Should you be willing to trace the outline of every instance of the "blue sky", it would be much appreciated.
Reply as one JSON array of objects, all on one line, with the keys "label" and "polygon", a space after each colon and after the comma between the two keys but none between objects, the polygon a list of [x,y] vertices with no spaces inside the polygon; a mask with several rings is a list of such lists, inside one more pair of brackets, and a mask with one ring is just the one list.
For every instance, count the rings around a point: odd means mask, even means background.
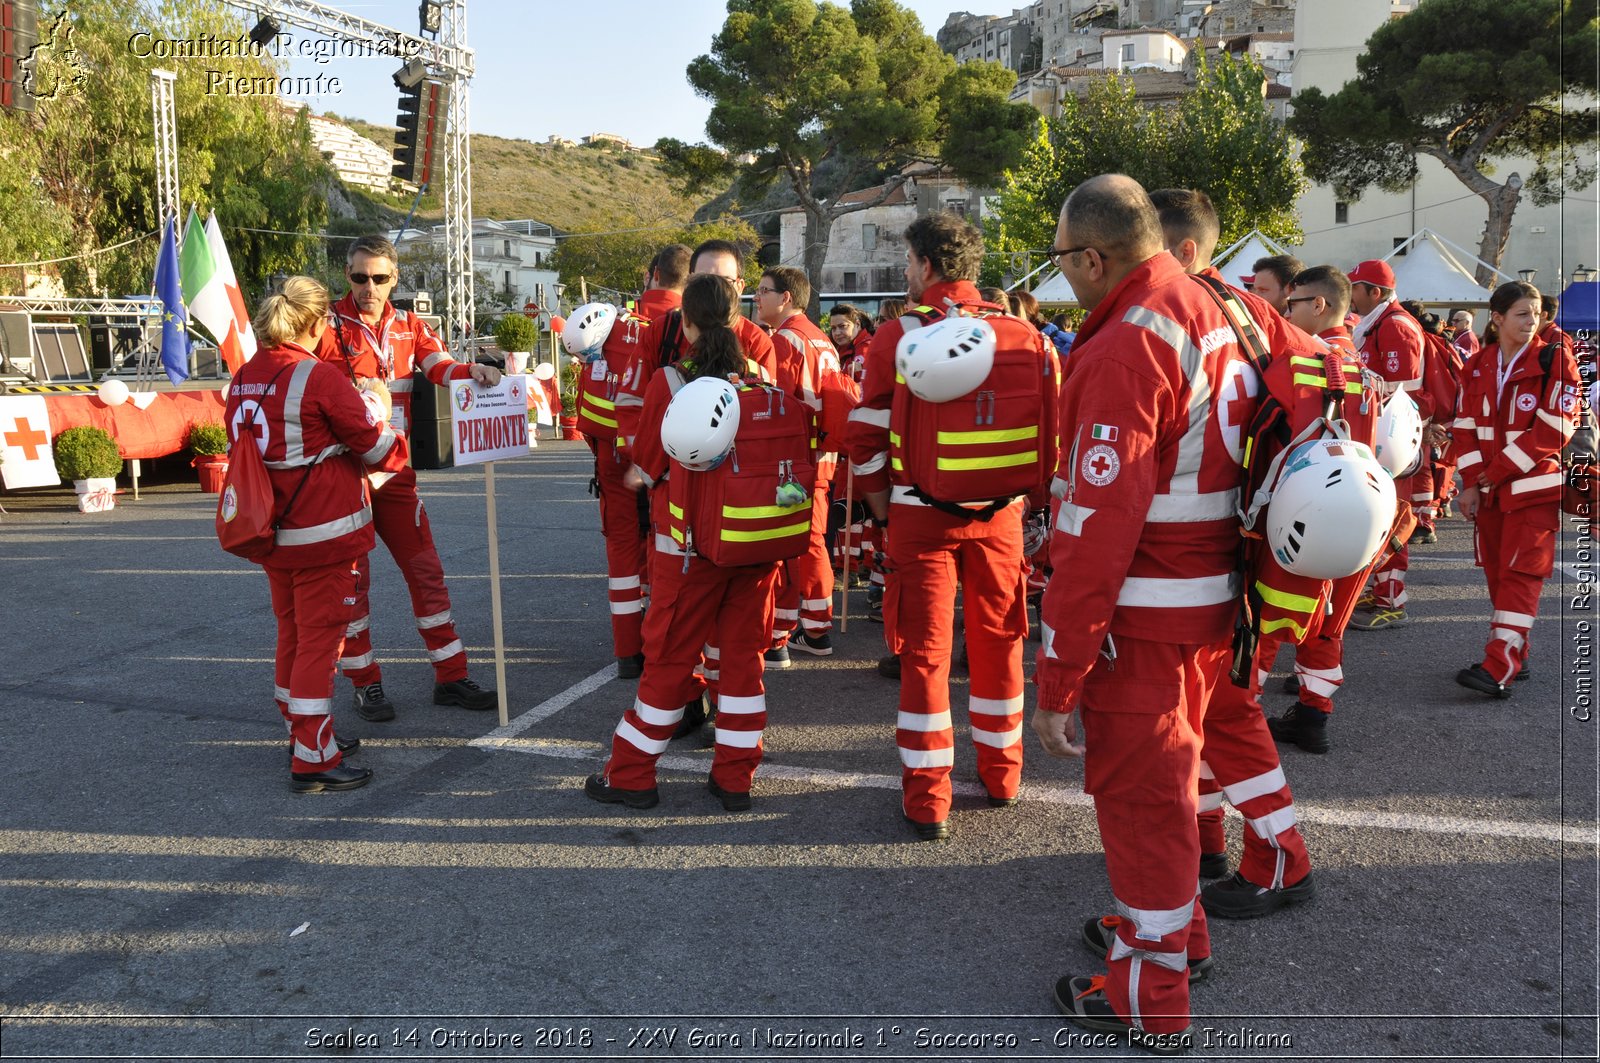
[{"label": "blue sky", "polygon": [[[646,145],[662,135],[692,141],[702,140],[709,105],[690,90],[683,73],[690,60],[707,50],[727,11],[720,0],[681,0],[668,4],[628,0],[573,1],[469,0],[468,43],[476,51],[476,74],[472,83],[470,125],[474,132],[534,140],[556,135],[576,139],[595,131],[611,132]],[[320,112],[327,111],[393,125],[398,97],[390,78],[400,63],[389,57],[331,59],[325,66],[308,59],[291,60],[290,73],[297,76],[329,75],[340,79],[340,93],[294,98]],[[417,0],[330,0],[340,9],[400,30],[417,31]],[[900,0],[917,13],[932,34],[953,9],[988,14],[1010,14],[1012,3]]]}]

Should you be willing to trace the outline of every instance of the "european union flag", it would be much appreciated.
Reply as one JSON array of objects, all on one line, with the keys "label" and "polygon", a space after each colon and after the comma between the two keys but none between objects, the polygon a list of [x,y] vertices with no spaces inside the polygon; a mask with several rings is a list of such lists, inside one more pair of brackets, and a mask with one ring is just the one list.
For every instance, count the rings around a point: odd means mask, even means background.
[{"label": "european union flag", "polygon": [[155,291],[162,304],[162,339],[160,352],[162,364],[172,383],[176,386],[188,377],[190,342],[186,331],[187,313],[182,297],[179,259],[174,219],[169,218],[166,223],[158,258],[155,276]]}]

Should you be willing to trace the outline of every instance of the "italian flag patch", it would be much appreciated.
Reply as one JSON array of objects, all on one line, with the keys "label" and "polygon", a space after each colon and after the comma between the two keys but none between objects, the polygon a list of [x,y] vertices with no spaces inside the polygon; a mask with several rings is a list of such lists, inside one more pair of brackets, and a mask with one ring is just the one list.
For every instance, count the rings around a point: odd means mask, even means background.
[{"label": "italian flag patch", "polygon": [[1091,437],[1096,440],[1111,442],[1115,442],[1118,438],[1118,430],[1116,426],[1111,426],[1099,424],[1093,424],[1091,431]]}]

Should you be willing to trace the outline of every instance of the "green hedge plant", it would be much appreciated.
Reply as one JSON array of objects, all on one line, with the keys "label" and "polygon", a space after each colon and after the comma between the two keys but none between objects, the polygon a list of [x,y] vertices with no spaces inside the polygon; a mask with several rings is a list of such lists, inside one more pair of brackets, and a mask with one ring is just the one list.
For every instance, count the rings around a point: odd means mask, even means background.
[{"label": "green hedge plant", "polygon": [[115,440],[104,430],[89,425],[67,429],[54,440],[53,449],[57,470],[62,479],[74,481],[98,478],[115,478],[122,470],[122,461]]}]

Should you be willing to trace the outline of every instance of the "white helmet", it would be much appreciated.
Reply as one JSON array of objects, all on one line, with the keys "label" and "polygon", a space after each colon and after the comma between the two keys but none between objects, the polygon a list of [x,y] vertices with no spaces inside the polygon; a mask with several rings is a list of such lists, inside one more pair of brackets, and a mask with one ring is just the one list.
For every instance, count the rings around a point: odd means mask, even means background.
[{"label": "white helmet", "polygon": [[581,356],[597,353],[608,337],[618,315],[617,309],[609,303],[593,302],[578,307],[568,318],[561,334],[562,342],[570,354]]},{"label": "white helmet", "polygon": [[1286,458],[1267,511],[1266,534],[1269,549],[1287,572],[1315,579],[1338,579],[1355,574],[1371,562],[1391,529],[1397,506],[1395,483],[1363,443],[1325,437],[1298,445]]},{"label": "white helmet", "polygon": [[895,361],[896,371],[917,398],[934,403],[947,402],[972,392],[988,377],[994,362],[996,339],[992,326],[984,319],[952,316],[905,333],[898,342]]},{"label": "white helmet", "polygon": [[673,459],[692,471],[709,471],[719,465],[733,445],[739,420],[738,395],[733,385],[724,378],[700,377],[687,383],[673,396],[663,417],[661,435],[664,448]]},{"label": "white helmet", "polygon": [[1397,391],[1384,403],[1376,432],[1374,451],[1378,462],[1396,479],[1411,475],[1420,466],[1422,454],[1423,423],[1415,401],[1405,391]]}]

